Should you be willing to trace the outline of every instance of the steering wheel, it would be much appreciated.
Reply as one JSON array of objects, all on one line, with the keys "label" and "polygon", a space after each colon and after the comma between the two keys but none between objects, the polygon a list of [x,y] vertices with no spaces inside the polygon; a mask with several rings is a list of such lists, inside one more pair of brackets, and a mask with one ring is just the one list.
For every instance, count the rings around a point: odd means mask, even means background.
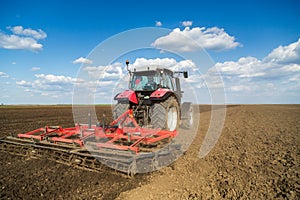
[{"label": "steering wheel", "polygon": [[145,90],[156,90],[157,89],[157,85],[156,82],[149,82],[142,88]]}]

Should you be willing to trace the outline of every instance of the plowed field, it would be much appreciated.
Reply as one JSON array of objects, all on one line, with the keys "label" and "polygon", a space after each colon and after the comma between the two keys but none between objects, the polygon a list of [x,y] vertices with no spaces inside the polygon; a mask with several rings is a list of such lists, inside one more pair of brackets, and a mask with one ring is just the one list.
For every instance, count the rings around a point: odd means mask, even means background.
[{"label": "plowed field", "polygon": [[[242,105],[238,106],[228,106],[225,124],[221,135],[213,150],[204,158],[198,158],[199,151],[210,122],[210,106],[200,106],[200,126],[194,141],[187,152],[170,166],[156,172],[137,175],[133,178],[129,179],[121,175],[116,174],[111,170],[100,172],[90,172],[49,160],[45,157],[39,159],[26,156],[20,156],[12,155],[6,152],[0,152],[0,199],[134,199],[275,199],[300,199],[300,105]],[[65,127],[73,126],[72,109],[67,106],[1,106],[0,111],[0,137],[32,130],[47,125],[61,125]],[[104,111],[109,112],[110,107],[97,106],[98,117]]]}]

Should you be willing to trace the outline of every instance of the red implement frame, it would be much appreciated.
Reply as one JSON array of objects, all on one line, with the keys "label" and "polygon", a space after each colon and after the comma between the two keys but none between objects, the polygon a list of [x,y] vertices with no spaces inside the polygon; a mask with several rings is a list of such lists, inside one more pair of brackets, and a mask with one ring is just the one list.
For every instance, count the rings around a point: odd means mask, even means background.
[{"label": "red implement frame", "polygon": [[81,125],[77,124],[75,127],[67,128],[63,128],[59,126],[46,126],[45,128],[41,128],[22,134],[17,134],[18,138],[30,139],[57,144],[63,143],[64,144],[75,144],[81,147],[85,146],[84,145],[84,141],[88,138],[92,137],[96,140],[95,144],[99,149],[104,148],[114,149],[128,151],[132,151],[138,154],[140,150],[139,145],[142,144],[147,145],[156,143],[164,139],[170,139],[174,138],[177,134],[177,130],[171,131],[156,129],[144,128],[139,126],[134,118],[131,110],[128,110],[115,120],[108,126],[103,127],[94,125]]}]

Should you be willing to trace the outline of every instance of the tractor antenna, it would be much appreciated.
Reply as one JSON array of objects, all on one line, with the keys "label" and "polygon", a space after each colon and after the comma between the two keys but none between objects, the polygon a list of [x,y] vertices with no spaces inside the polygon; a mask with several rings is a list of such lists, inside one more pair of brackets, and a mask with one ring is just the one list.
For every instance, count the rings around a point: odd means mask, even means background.
[{"label": "tractor antenna", "polygon": [[131,73],[131,72],[129,68],[129,60],[126,60],[127,71],[128,71],[130,75]]}]

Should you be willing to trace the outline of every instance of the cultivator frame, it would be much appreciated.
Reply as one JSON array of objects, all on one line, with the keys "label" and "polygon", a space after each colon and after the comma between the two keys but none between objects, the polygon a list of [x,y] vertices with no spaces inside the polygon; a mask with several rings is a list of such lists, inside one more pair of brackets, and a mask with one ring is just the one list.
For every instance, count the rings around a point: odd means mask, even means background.
[{"label": "cultivator frame", "polygon": [[[30,154],[34,153],[40,155],[44,151],[48,151],[49,156],[54,156],[55,159],[78,165],[85,168],[98,170],[100,165],[96,162],[99,161],[114,169],[133,175],[138,172],[145,171],[153,171],[163,165],[170,164],[177,156],[180,151],[180,145],[172,144],[171,140],[178,134],[176,130],[172,131],[140,127],[133,116],[133,111],[129,109],[108,125],[102,124],[78,124],[74,127],[68,128],[63,128],[60,126],[48,126],[25,133],[21,133],[14,136],[10,136],[4,139],[0,139],[1,149],[13,149],[12,153],[19,147],[22,151],[27,150]],[[160,149],[156,151],[158,146]]]},{"label": "cultivator frame", "polygon": [[[76,145],[80,147],[84,147],[86,141],[90,138],[97,140],[94,143],[99,149],[104,148],[128,151],[131,151],[139,155],[140,150],[139,145],[151,145],[160,141],[164,139],[170,139],[174,138],[177,134],[177,130],[171,131],[156,129],[144,128],[139,126],[134,118],[132,114],[132,110],[128,110],[107,126],[105,125],[78,124],[74,127],[68,128],[63,128],[60,126],[48,126],[41,128],[25,133],[17,134],[17,138],[28,139],[32,140],[36,142],[40,142],[58,144]],[[125,126],[125,124],[129,124],[129,126]]]}]

